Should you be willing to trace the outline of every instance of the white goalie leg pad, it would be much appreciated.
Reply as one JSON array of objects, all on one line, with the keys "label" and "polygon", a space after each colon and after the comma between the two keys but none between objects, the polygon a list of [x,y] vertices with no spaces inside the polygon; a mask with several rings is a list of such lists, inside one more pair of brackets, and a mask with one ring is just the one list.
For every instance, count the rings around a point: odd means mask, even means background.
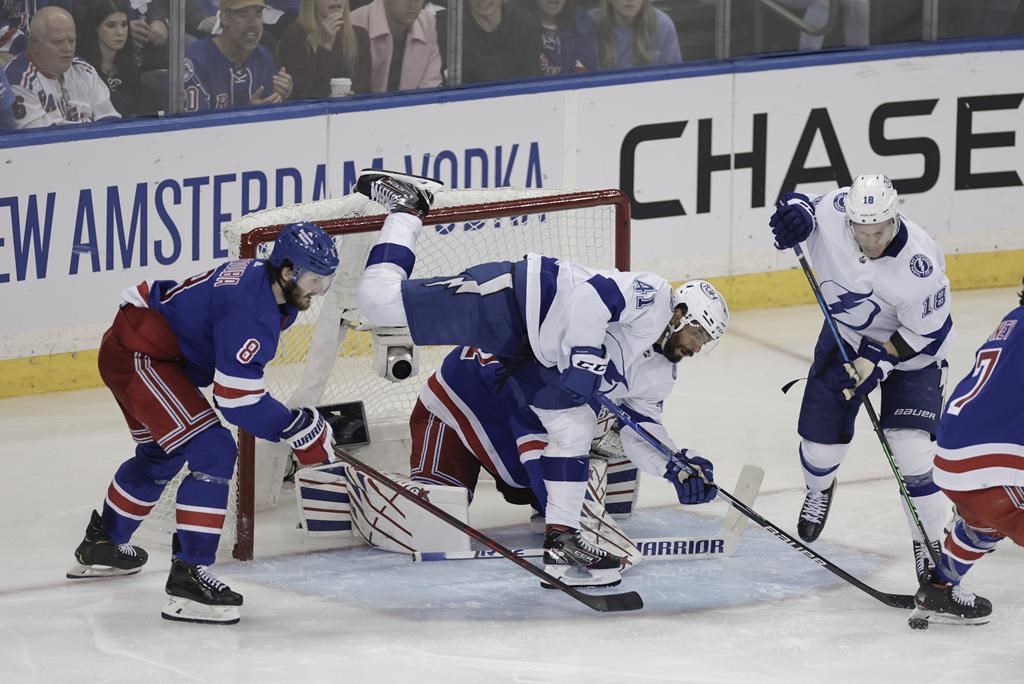
[{"label": "white goalie leg pad", "polygon": [[591,449],[591,458],[603,458],[607,463],[605,500],[604,504],[606,511],[616,519],[623,520],[629,518],[635,508],[639,489],[639,469],[626,457],[618,431],[607,430]]},{"label": "white goalie leg pad", "polygon": [[353,534],[347,476],[343,464],[331,463],[299,470],[295,475],[296,497],[301,529],[310,536],[349,536]]},{"label": "white goalie leg pad", "polygon": [[[384,550],[403,553],[428,552],[467,551],[471,548],[468,536],[421,507],[408,500],[388,487],[345,464],[353,529],[371,546]],[[462,487],[420,483],[401,476],[388,473],[392,480],[463,522],[468,522],[468,491]]]},{"label": "white goalie leg pad", "polygon": [[582,535],[589,542],[616,556],[628,558],[629,564],[624,567],[623,571],[637,564],[643,559],[643,555],[606,510],[606,496],[608,463],[601,458],[591,458],[587,488],[587,493],[580,516],[580,527]]},{"label": "white goalie leg pad", "polygon": [[[929,434],[922,430],[902,428],[904,429],[886,429],[884,432],[925,531],[932,542],[944,539],[944,528],[949,519],[950,501],[932,480],[932,464],[935,448]],[[906,503],[901,496],[901,501],[913,538],[920,541],[920,532]]]}]

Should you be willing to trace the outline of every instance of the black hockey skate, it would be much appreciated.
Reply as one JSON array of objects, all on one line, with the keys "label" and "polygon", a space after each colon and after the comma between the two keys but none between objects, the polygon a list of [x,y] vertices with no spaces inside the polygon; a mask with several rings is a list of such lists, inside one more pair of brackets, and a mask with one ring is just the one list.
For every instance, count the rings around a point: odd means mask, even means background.
[{"label": "black hockey skate", "polygon": [[174,534],[171,567],[165,589],[169,597],[168,602],[162,612],[162,617],[167,620],[216,624],[234,624],[240,621],[239,606],[243,605],[243,597],[215,577],[206,566],[191,564],[181,559],[176,554],[181,548]]},{"label": "black hockey skate", "polygon": [[806,542],[813,542],[819,537],[825,525],[834,497],[837,481],[833,480],[832,484],[826,489],[822,491],[807,490],[804,502],[800,512],[797,528],[800,538]]},{"label": "black hockey skate", "polygon": [[107,534],[102,518],[94,509],[83,540],[75,551],[76,565],[69,569],[66,574],[67,579],[80,579],[128,575],[138,573],[149,558],[147,552],[141,548],[128,544],[114,544]]},{"label": "black hockey skate", "polygon": [[930,623],[973,625],[985,624],[990,621],[992,609],[991,601],[967,591],[960,585],[950,585],[938,582],[934,574],[931,574],[928,581],[921,586],[915,596],[915,609],[908,620],[908,625],[913,629],[927,629]]},{"label": "black hockey skate", "polygon": [[[544,545],[544,570],[569,585],[588,587],[615,586],[621,582],[621,572],[627,561],[623,558],[613,555],[584,539],[579,530],[551,524],[547,529]],[[553,586],[542,581],[541,586],[547,588]]]},{"label": "black hockey skate", "polygon": [[[932,557],[928,552],[926,545],[922,542],[913,539],[913,550],[915,565],[915,571],[917,576],[918,584],[923,585],[928,582],[934,566],[934,562]],[[935,557],[941,557],[941,547],[939,541],[933,541],[931,544],[935,552]]]},{"label": "black hockey skate", "polygon": [[410,213],[422,219],[426,217],[434,201],[434,192],[443,187],[441,183],[433,179],[423,177],[373,169],[363,169],[356,183],[357,192],[384,206],[389,213]]}]

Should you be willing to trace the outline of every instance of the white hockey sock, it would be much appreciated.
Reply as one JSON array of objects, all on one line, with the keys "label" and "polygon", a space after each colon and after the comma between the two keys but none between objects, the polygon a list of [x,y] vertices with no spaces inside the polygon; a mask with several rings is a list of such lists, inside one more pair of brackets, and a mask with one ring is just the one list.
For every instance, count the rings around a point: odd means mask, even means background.
[{"label": "white hockey sock", "polygon": [[849,444],[822,444],[805,439],[801,439],[799,449],[801,465],[807,487],[812,490],[822,491],[828,488],[835,479],[836,471],[843,460],[849,448]]},{"label": "white hockey sock", "polygon": [[400,245],[414,251],[422,225],[422,219],[410,213],[395,213],[389,215],[384,223],[377,241],[378,245],[385,243]]},{"label": "white hockey sock", "polygon": [[546,524],[564,525],[575,529],[580,529],[581,512],[587,489],[587,481],[555,481],[544,479],[548,497],[545,515]]},{"label": "white hockey sock", "polygon": [[[934,483],[932,479],[932,462],[934,455],[934,446],[929,434],[923,430],[911,429],[886,429],[885,434],[923,527],[930,540],[934,542],[943,539],[945,524],[949,517],[950,501]],[[920,542],[920,533],[904,500],[903,506],[913,537]]]}]

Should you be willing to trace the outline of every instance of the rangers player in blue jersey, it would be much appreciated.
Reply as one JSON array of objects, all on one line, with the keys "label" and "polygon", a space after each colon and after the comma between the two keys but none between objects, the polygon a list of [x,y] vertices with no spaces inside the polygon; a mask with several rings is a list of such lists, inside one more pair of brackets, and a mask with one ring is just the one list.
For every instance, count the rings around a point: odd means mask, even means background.
[{"label": "rangers player in blue jersey", "polygon": [[[836,473],[848,450],[862,397],[881,387],[880,422],[924,528],[933,545],[941,535],[948,504],[932,477],[933,439],[938,427],[946,353],[954,337],[949,287],[943,253],[933,239],[897,210],[897,191],[884,175],[861,175],[851,185],[818,197],[788,192],[781,197],[770,221],[777,249],[783,250],[804,241],[820,281],[821,291],[853,363],[845,365],[827,323],[819,335],[801,406],[798,429],[801,438],[799,453],[807,489],[797,528],[803,540],[813,542],[822,532],[836,492]],[[930,558],[908,509],[904,506],[914,539],[914,556],[919,579],[926,577]]]},{"label": "rangers player in blue jersey", "polygon": [[[381,204],[390,212],[376,245],[372,248],[356,295],[360,312],[373,328],[407,327],[416,344],[463,344],[495,354],[544,428],[548,439],[538,466],[546,492],[545,564],[604,571],[621,566],[622,559],[584,547],[579,532],[579,517],[586,491],[589,449],[596,430],[595,395],[600,392],[616,398],[646,359],[658,354],[672,364],[719,339],[725,330],[728,312],[721,298],[711,307],[685,315],[674,299],[671,285],[655,274],[596,270],[534,254],[516,262],[493,262],[473,266],[457,276],[410,280],[415,261],[414,245],[440,183],[390,172],[369,171],[360,176],[356,189]],[[692,501],[712,499],[716,494],[710,461],[682,449],[678,458],[703,472],[703,477],[687,477],[685,472],[662,457],[661,471],[680,487],[692,489]],[[663,429],[654,432],[663,439]]]},{"label": "rangers player in blue jersey", "polygon": [[187,462],[189,473],[178,488],[172,562],[166,588],[169,600],[161,615],[170,620],[222,623],[238,623],[242,598],[211,573],[225,517],[237,450],[235,440],[198,388],[213,385],[213,400],[226,420],[263,439],[288,442],[300,462],[308,465],[332,459],[331,428],[322,415],[310,408],[288,409],[266,392],[263,375],[266,364],[274,357],[281,332],[293,323],[298,312],[309,308],[312,297],[326,293],[339,263],[334,241],[315,224],[297,223],[281,231],[268,258],[231,261],[182,281],[147,281],[122,292],[122,304],[110,329],[103,336],[98,359],[100,374],[122,410],[136,444],[135,455],[120,466],[107,489],[101,515],[94,510],[84,538],[75,553],[77,564],[66,575],[71,579],[136,573],[147,560],[146,552],[128,541],[159,499],[166,485]]},{"label": "rangers player in blue jersey", "polygon": [[912,627],[926,627],[928,621],[980,624],[988,621],[992,608],[991,602],[965,590],[960,583],[963,577],[982,556],[993,551],[1000,540],[1006,537],[1024,547],[1024,292],[1019,292],[1019,306],[1008,313],[977,351],[973,368],[953,390],[940,422],[934,466],[934,479],[956,506],[957,515],[944,541],[940,562],[927,582],[923,583],[915,598],[917,606],[910,623]]}]

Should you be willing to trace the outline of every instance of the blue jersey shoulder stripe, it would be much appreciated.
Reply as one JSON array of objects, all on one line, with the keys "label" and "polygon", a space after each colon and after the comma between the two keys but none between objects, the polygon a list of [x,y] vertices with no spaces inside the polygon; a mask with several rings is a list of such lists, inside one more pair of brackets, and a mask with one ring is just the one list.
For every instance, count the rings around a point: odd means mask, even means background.
[{"label": "blue jersey shoulder stripe", "polygon": [[618,321],[627,304],[617,284],[611,279],[597,273],[587,281],[594,289],[598,294],[610,313],[610,321],[614,322]]}]

